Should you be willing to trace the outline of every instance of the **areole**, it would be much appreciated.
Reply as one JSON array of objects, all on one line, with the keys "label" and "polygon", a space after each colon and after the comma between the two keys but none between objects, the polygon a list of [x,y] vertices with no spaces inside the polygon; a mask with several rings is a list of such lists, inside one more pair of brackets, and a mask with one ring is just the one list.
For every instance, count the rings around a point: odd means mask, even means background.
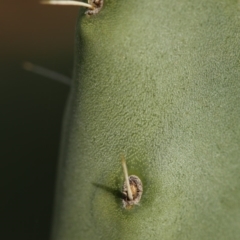
[{"label": "areole", "polygon": [[67,1],[49,0],[50,1],[45,0],[40,2],[42,3],[41,4],[57,5],[61,5],[78,6],[89,8],[88,9],[85,13],[87,15],[94,15],[96,14],[102,9],[104,0],[88,0],[88,3],[77,1]]}]

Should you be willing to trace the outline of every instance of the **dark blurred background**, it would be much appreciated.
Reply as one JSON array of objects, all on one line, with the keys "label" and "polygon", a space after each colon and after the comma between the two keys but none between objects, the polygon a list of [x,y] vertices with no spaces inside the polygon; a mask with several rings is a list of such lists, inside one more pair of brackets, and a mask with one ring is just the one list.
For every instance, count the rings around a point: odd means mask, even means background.
[{"label": "dark blurred background", "polygon": [[1,1],[0,8],[0,130],[0,240],[22,239],[27,240],[49,239],[50,236],[55,184],[62,118],[67,97],[69,90],[68,86],[22,69],[22,62],[28,61],[71,77],[73,65],[74,31],[79,7],[40,5],[38,0],[28,0],[22,1],[14,0],[12,1]]}]

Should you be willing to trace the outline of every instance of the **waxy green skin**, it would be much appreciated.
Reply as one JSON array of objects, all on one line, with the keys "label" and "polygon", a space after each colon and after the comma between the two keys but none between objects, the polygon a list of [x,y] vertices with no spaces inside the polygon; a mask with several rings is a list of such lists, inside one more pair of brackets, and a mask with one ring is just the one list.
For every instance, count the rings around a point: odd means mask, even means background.
[{"label": "waxy green skin", "polygon": [[[154,0],[150,1],[116,0],[105,0],[103,10],[96,16],[86,17],[81,10],[76,30],[76,39],[74,81],[65,117],[58,182],[53,235],[53,240],[79,240],[116,239],[135,240],[162,239],[167,240],[240,239],[240,69],[240,50],[239,46],[240,34],[240,5],[238,1],[222,0],[186,0],[172,1]],[[123,209],[119,193],[124,181],[120,160],[121,153],[125,155],[130,174],[138,175],[143,183],[143,193],[140,205],[130,210]]]}]

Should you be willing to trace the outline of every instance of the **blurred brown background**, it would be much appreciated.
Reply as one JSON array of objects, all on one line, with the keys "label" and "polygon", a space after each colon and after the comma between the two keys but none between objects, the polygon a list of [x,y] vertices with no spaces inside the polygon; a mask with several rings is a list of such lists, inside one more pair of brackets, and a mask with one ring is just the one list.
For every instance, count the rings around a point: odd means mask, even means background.
[{"label": "blurred brown background", "polygon": [[1,1],[0,6],[0,126],[0,211],[1,220],[0,225],[0,239],[5,240],[13,239],[36,240],[49,239],[50,234],[57,162],[60,138],[61,122],[69,88],[68,86],[24,70],[21,65],[26,60],[71,77],[73,64],[74,30],[79,7],[71,7],[40,5],[37,0],[31,0],[20,1],[14,0],[12,1]]}]

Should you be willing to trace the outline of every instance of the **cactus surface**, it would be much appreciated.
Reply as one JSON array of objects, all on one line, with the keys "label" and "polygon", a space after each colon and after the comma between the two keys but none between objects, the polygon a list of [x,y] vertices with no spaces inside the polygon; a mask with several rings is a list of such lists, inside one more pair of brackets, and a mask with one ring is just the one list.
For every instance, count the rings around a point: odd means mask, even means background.
[{"label": "cactus surface", "polygon": [[[81,10],[76,29],[76,38],[74,80],[65,117],[58,182],[53,235],[53,240],[96,240],[100,239],[149,240],[161,239],[166,240],[207,240],[240,239],[240,71],[240,50],[239,46],[240,34],[240,5],[238,1],[230,0],[153,0],[149,1],[117,0],[105,0],[103,8],[98,14],[88,17]],[[143,192],[140,205],[128,210],[122,208],[121,191],[124,180],[120,160],[121,153],[126,157],[129,173],[139,176],[143,184]]]}]

